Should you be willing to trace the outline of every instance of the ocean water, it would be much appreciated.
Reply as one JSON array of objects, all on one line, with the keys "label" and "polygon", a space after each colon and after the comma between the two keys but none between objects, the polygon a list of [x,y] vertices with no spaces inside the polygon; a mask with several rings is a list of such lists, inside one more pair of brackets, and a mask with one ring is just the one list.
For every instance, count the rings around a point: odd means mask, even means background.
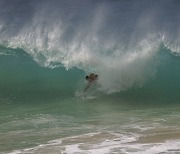
[{"label": "ocean water", "polygon": [[[180,154],[180,46],[180,0],[174,0],[101,0],[97,1],[93,0],[30,0],[0,0],[0,154],[45,154],[135,154]],[[98,74],[99,78],[85,93],[83,92],[88,83],[84,77],[92,72]]]}]

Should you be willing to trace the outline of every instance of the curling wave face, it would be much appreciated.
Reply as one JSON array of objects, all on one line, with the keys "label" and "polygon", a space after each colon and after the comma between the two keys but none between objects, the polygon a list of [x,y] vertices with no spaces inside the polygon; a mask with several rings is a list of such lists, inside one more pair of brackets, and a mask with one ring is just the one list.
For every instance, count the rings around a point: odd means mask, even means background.
[{"label": "curling wave face", "polygon": [[[35,1],[27,2],[19,1],[14,2],[8,1],[1,1],[0,23],[0,43],[7,47],[24,49],[36,62],[42,66],[53,68],[63,66],[67,69],[75,67],[81,69],[87,73],[94,72],[99,75],[99,90],[109,93],[126,90],[133,87],[142,87],[148,81],[154,77],[161,62],[161,57],[158,55],[162,47],[177,56],[180,54],[179,43],[179,16],[180,18],[179,3],[169,0],[165,2],[161,0],[156,2],[140,1],[133,2],[127,1],[82,1],[60,1],[56,0],[50,1]],[[18,5],[19,9],[15,9]]]}]

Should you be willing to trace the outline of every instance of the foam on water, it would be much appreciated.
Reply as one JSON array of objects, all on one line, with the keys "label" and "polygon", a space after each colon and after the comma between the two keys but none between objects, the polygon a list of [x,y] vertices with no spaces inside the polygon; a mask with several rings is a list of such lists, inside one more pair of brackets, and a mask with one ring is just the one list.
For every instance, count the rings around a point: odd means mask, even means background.
[{"label": "foam on water", "polygon": [[[3,141],[0,145],[3,152],[16,153],[93,153],[148,153],[179,153],[180,142],[179,123],[180,77],[179,57],[180,51],[180,22],[180,4],[178,0],[158,0],[154,1],[144,0],[123,0],[119,1],[101,0],[82,0],[33,0],[29,1],[23,0],[0,0],[0,7],[0,82],[0,116],[0,134]],[[92,72],[99,75],[98,81],[84,95],[83,90],[88,83],[84,80],[84,76]]]},{"label": "foam on water", "polygon": [[11,154],[32,153],[48,153],[46,152],[55,153],[63,153],[72,154],[77,153],[92,154],[96,154],[96,153],[100,154],[121,153],[139,154],[141,153],[148,154],[173,153],[180,152],[179,145],[180,147],[180,140],[168,140],[164,142],[146,143],[138,143],[138,136],[135,134],[121,134],[109,132],[96,132],[98,133],[83,134],[85,135],[71,137],[55,140],[49,141],[48,143],[39,145],[35,147],[21,150],[16,150],[12,152],[9,153]]},{"label": "foam on water", "polygon": [[[91,154],[101,153],[99,154],[122,153],[137,153],[148,154],[173,153],[180,152],[180,142],[179,137],[180,135],[178,117],[179,119],[179,113],[173,109],[173,111],[167,111],[170,113],[165,112],[165,109],[157,109],[150,112],[150,110],[142,110],[131,112],[122,112],[112,113],[106,112],[105,115],[100,114],[101,117],[98,116],[93,118],[89,118],[84,121],[82,127],[82,120],[75,128],[75,119],[64,117],[59,118],[55,116],[46,115],[42,115],[32,116],[31,120],[27,119],[27,123],[32,121],[36,126],[41,125],[48,123],[52,126],[56,123],[63,127],[62,120],[64,119],[68,127],[62,130],[72,132],[79,129],[81,133],[78,135],[72,135],[65,137],[57,138],[58,134],[62,133],[60,127],[57,131],[57,133],[53,140],[46,141],[36,142],[36,146],[29,146],[29,148],[16,148],[16,150],[10,151],[9,154],[42,153],[63,153],[72,154],[76,153]],[[43,129],[36,132],[39,134],[45,133]],[[21,131],[17,134],[17,130],[13,135],[20,135],[23,133]],[[54,131],[56,129],[50,129],[46,131],[48,132]],[[83,133],[81,132],[88,129],[88,133]],[[158,111],[159,117],[155,116],[157,113]],[[102,122],[98,126],[98,121]],[[120,122],[120,121],[124,119],[124,122]],[[26,135],[30,132],[26,131]],[[164,112],[160,115],[159,112]],[[20,125],[22,124],[16,123]]]},{"label": "foam on water", "polygon": [[[101,86],[100,90],[109,93],[126,90],[133,87],[140,87],[149,80],[153,78],[157,70],[160,60],[157,55],[161,44],[172,50],[175,53],[179,53],[179,42],[178,24],[179,11],[178,7],[179,3],[168,1],[165,3],[161,0],[157,2],[140,1],[134,2],[124,2],[107,1],[91,2],[87,1],[81,2],[67,1],[69,2],[53,0],[51,3],[47,0],[38,2],[34,1],[26,3],[19,1],[15,3],[7,1],[1,2],[3,14],[0,17],[1,24],[0,29],[1,33],[0,38],[0,43],[6,46],[24,49],[36,62],[42,66],[54,68],[62,65],[67,69],[75,67],[79,68],[87,73],[94,72],[100,76],[99,83]],[[18,16],[17,20],[10,18],[12,13]],[[11,7],[9,12],[5,10],[9,3],[11,3]],[[16,10],[18,4],[24,7]],[[167,11],[167,6],[174,8]],[[175,31],[174,25],[178,29]],[[20,13],[25,14],[20,16]]]}]

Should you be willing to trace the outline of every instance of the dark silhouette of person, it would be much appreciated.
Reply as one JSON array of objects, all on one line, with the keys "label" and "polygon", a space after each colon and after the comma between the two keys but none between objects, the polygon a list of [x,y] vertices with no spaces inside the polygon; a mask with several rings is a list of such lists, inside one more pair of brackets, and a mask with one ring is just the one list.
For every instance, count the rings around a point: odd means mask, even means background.
[{"label": "dark silhouette of person", "polygon": [[98,79],[98,75],[97,75],[93,73],[89,74],[91,75],[85,77],[85,78],[88,82],[88,84],[84,90],[85,93],[94,82],[95,81]]}]

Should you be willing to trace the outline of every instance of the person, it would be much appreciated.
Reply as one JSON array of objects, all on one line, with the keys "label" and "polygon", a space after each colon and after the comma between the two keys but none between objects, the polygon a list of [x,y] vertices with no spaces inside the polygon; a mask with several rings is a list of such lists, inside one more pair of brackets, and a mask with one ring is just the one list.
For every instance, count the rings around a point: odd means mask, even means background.
[{"label": "person", "polygon": [[94,80],[95,82],[98,78],[98,75],[97,75],[93,73],[89,74],[91,75],[85,77],[85,78],[88,82],[88,84],[86,88],[85,87],[84,92],[86,92],[92,84],[93,82],[94,84]]}]

